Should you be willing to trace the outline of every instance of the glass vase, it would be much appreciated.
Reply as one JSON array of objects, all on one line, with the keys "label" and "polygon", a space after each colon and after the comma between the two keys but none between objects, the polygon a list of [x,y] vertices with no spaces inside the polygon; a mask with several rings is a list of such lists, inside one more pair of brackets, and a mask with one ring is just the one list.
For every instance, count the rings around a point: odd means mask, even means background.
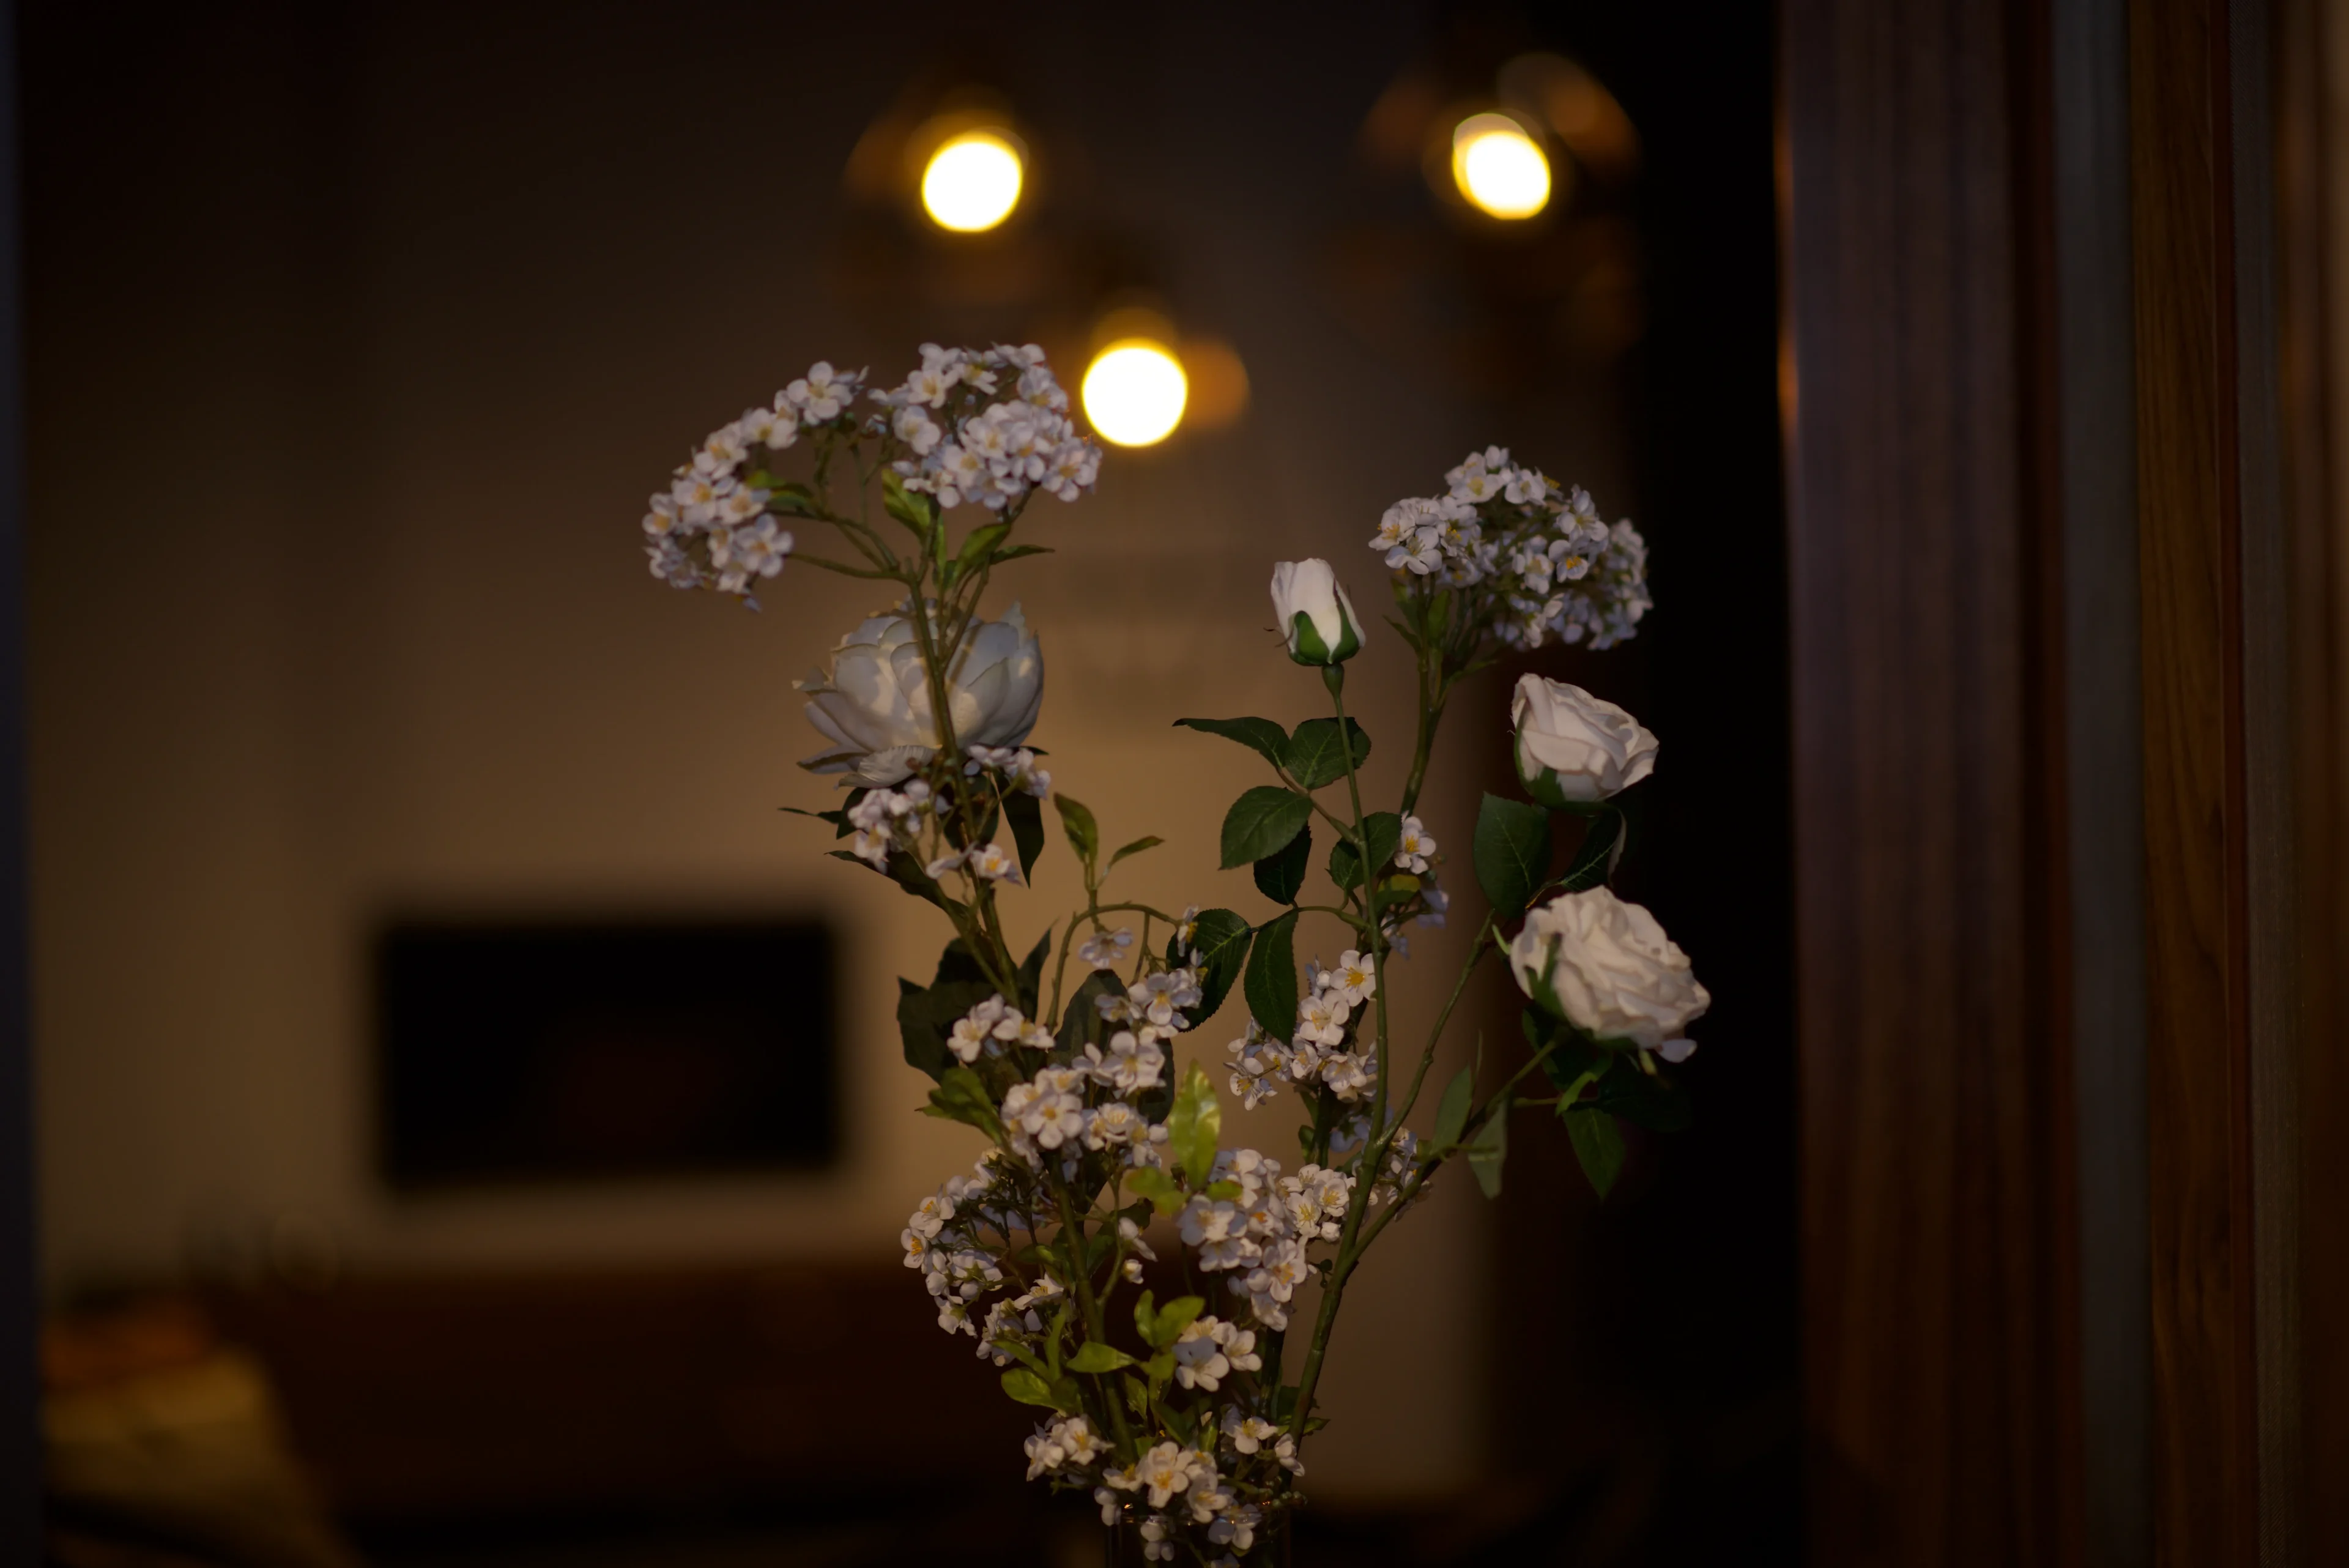
[{"label": "glass vase", "polygon": [[1255,1519],[1220,1542],[1213,1538],[1206,1528],[1193,1525],[1178,1503],[1171,1511],[1155,1513],[1145,1507],[1126,1505],[1106,1531],[1105,1563],[1108,1568],[1156,1568],[1160,1564],[1173,1564],[1174,1568],[1198,1568],[1202,1564],[1233,1562],[1244,1568],[1291,1568],[1292,1506],[1282,1504],[1259,1509]]}]

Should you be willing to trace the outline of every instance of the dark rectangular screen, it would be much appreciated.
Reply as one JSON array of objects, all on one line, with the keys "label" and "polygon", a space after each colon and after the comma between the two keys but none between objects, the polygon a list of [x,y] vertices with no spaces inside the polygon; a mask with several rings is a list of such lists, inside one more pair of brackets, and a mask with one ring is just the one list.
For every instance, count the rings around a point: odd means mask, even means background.
[{"label": "dark rectangular screen", "polygon": [[831,1161],[838,1144],[832,940],[821,925],[718,920],[656,924],[580,920],[392,924],[378,939],[379,1153],[383,1177],[396,1188],[800,1170]]}]

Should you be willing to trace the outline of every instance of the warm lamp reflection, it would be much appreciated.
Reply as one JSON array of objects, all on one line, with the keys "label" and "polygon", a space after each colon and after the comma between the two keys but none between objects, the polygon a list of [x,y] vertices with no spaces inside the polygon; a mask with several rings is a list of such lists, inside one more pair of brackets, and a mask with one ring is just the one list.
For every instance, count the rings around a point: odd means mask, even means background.
[{"label": "warm lamp reflection", "polygon": [[978,130],[949,138],[930,157],[922,178],[921,195],[924,207],[934,222],[953,232],[972,233],[988,230],[1001,223],[1016,207],[1021,192],[1023,171],[1019,151],[1004,135]]},{"label": "warm lamp reflection", "polygon": [[1464,198],[1493,217],[1514,220],[1533,217],[1547,204],[1552,188],[1549,162],[1539,145],[1513,119],[1501,114],[1478,114],[1463,120],[1454,133],[1452,163],[1454,181]]},{"label": "warm lamp reflection", "polygon": [[1180,361],[1171,348],[1155,341],[1136,338],[1112,343],[1095,357],[1083,378],[1081,394],[1085,413],[1094,431],[1109,441],[1130,447],[1147,446],[1164,440],[1181,422],[1188,395],[1188,381]]}]

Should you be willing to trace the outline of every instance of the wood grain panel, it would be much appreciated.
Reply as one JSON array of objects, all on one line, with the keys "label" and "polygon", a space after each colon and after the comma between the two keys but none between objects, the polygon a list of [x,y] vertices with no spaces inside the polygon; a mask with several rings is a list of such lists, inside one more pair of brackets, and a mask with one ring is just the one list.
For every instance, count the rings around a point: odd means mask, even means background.
[{"label": "wood grain panel", "polygon": [[2077,1453],[2065,1425],[2075,1397],[2069,1302],[2067,1034],[2044,971],[2056,933],[2047,891],[2063,857],[2047,854],[2045,717],[2026,679],[2044,618],[2045,479],[2036,441],[2044,362],[2025,339],[2033,296],[2020,282],[2042,251],[2026,200],[2041,118],[2020,102],[2041,77],[2045,20],[2030,7],[1798,0],[1783,13],[1789,330],[1796,400],[1789,403],[1805,1270],[1813,1560],[1827,1563],[2040,1563],[2075,1561]]},{"label": "wood grain panel", "polygon": [[2222,0],[2140,0],[2131,10],[2132,140],[2148,967],[2147,1075],[2154,1378],[2153,1494],[2156,1563],[2184,1565],[2251,1561],[2256,1548],[2249,1086],[2242,703],[2229,29]]}]

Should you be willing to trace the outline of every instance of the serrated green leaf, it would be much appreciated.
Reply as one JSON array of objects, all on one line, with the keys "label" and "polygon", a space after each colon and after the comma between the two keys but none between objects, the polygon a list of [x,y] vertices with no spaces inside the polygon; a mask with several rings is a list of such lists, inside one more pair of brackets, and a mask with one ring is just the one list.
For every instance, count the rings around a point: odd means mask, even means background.
[{"label": "serrated green leaf", "polygon": [[1278,904],[1296,904],[1309,861],[1312,841],[1310,823],[1304,825],[1288,846],[1272,856],[1253,863],[1253,877],[1259,890]]},{"label": "serrated green leaf", "polygon": [[1183,1207],[1186,1200],[1185,1190],[1164,1172],[1152,1167],[1137,1167],[1126,1174],[1125,1184],[1130,1190],[1147,1200],[1154,1210],[1160,1215],[1170,1215]]},{"label": "serrated green leaf", "polygon": [[1689,1097],[1660,1079],[1637,1069],[1626,1057],[1623,1066],[1600,1081],[1598,1093],[1589,1103],[1596,1109],[1605,1111],[1653,1131],[1670,1133],[1686,1130],[1694,1118]]},{"label": "serrated green leaf", "polygon": [[1433,1147],[1439,1149],[1449,1147],[1458,1141],[1472,1106],[1475,1072],[1475,1067],[1464,1067],[1448,1084],[1440,1105],[1432,1140]]},{"label": "serrated green leaf", "polygon": [[1041,815],[1041,801],[1023,790],[1015,790],[1003,800],[1003,815],[1009,823],[1024,880],[1031,875],[1032,867],[1047,839]]},{"label": "serrated green leaf", "polygon": [[1080,859],[1090,868],[1097,860],[1100,842],[1098,826],[1092,813],[1081,804],[1061,794],[1054,794],[1053,802],[1063,822],[1064,830]]},{"label": "serrated green leaf", "polygon": [[1484,796],[1474,836],[1473,858],[1477,879],[1496,916],[1506,921],[1522,915],[1534,891],[1546,880],[1550,853],[1549,814],[1541,807],[1488,794]]},{"label": "serrated green leaf", "polygon": [[1605,1199],[1619,1176],[1626,1152],[1619,1127],[1611,1113],[1586,1106],[1562,1106],[1560,1112],[1578,1161],[1599,1199]]},{"label": "serrated green leaf", "polygon": [[1112,855],[1108,865],[1112,867],[1129,857],[1140,854],[1163,844],[1165,840],[1156,836],[1148,836],[1121,847]]},{"label": "serrated green leaf", "polygon": [[1175,727],[1188,727],[1235,741],[1256,751],[1277,767],[1282,765],[1288,734],[1278,722],[1264,718],[1249,717],[1231,720],[1189,718],[1175,720]]},{"label": "serrated green leaf", "polygon": [[[1188,961],[1199,974],[1202,1001],[1189,1012],[1195,1026],[1216,1013],[1243,972],[1255,929],[1233,911],[1224,909],[1210,909],[1197,915]],[[1177,956],[1175,940],[1170,938],[1165,957],[1170,965],[1186,961]]]},{"label": "serrated green leaf", "polygon": [[1299,913],[1293,909],[1270,921],[1259,930],[1248,957],[1244,990],[1250,1013],[1266,1033],[1276,1040],[1288,1041],[1296,1030],[1299,998],[1299,982],[1293,950],[1293,933]]},{"label": "serrated green leaf", "polygon": [[1564,890],[1570,892],[1583,891],[1604,883],[1620,857],[1625,819],[1620,812],[1610,808],[1607,815],[1588,819],[1585,835],[1561,880]]},{"label": "serrated green leaf", "polygon": [[1205,1183],[1212,1170],[1220,1138],[1220,1107],[1206,1071],[1195,1062],[1183,1081],[1166,1121],[1169,1137],[1168,1149],[1179,1167],[1195,1185]]},{"label": "serrated green leaf", "polygon": [[[1380,869],[1392,865],[1401,841],[1401,818],[1396,813],[1375,813],[1364,820],[1364,831],[1369,840],[1373,867]],[[1359,856],[1350,836],[1342,836],[1332,846],[1328,861],[1328,873],[1338,887],[1350,890],[1361,886],[1362,879]]]},{"label": "serrated green leaf", "polygon": [[1087,1375],[1102,1375],[1138,1364],[1135,1358],[1112,1346],[1097,1342],[1087,1342],[1064,1364],[1069,1371]]},{"label": "serrated green leaf", "polygon": [[1468,1146],[1465,1152],[1471,1171],[1487,1199],[1497,1198],[1502,1189],[1502,1175],[1507,1149],[1507,1107],[1506,1104],[1496,1108]]},{"label": "serrated green leaf", "polygon": [[1269,857],[1286,846],[1305,826],[1312,808],[1309,799],[1283,786],[1261,785],[1247,789],[1229,808],[1221,828],[1221,868],[1230,869]]},{"label": "serrated green leaf", "polygon": [[[1346,776],[1348,770],[1345,751],[1341,746],[1340,726],[1336,718],[1321,718],[1301,722],[1284,748],[1282,762],[1298,784],[1308,789],[1319,789]],[[1359,723],[1349,717],[1344,730],[1351,741],[1355,769],[1359,770],[1371,753],[1371,738]]]}]

